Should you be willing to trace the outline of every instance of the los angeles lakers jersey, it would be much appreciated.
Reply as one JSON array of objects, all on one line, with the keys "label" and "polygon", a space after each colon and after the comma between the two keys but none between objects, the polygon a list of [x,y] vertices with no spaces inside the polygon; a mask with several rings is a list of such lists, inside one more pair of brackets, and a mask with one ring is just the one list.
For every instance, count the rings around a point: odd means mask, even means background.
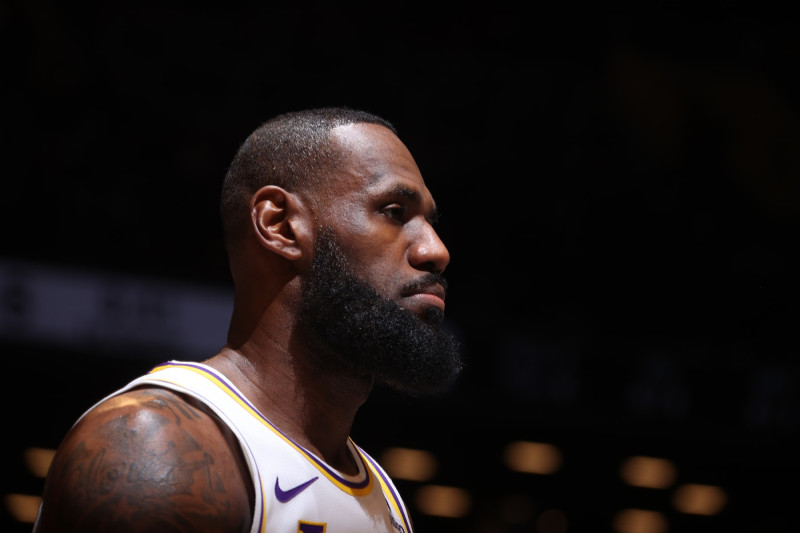
[{"label": "los angeles lakers jersey", "polygon": [[238,439],[254,483],[255,502],[250,533],[373,533],[378,532],[411,533],[412,529],[407,509],[388,475],[373,458],[348,439],[348,446],[358,465],[358,474],[350,476],[340,473],[280,431],[221,373],[202,363],[171,361],[152,369],[149,373],[134,380],[108,398],[142,385],[164,387],[195,398],[207,405],[232,431]]}]

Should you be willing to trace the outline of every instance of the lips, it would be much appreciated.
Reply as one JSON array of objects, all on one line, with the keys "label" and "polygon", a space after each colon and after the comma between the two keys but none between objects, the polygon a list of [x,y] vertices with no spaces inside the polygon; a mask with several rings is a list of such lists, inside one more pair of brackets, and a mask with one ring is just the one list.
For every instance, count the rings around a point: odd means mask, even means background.
[{"label": "lips", "polygon": [[445,306],[445,289],[442,285],[435,283],[421,287],[417,287],[410,291],[404,292],[404,298],[405,298],[417,304],[434,306],[444,310]]}]

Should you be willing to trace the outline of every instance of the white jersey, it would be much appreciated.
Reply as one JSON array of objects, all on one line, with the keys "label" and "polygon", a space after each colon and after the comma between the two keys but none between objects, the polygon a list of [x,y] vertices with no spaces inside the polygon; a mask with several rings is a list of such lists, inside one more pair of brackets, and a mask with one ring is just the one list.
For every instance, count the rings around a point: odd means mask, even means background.
[{"label": "white jersey", "polygon": [[348,446],[358,465],[358,474],[350,476],[338,472],[276,428],[224,375],[202,363],[171,361],[157,367],[110,395],[106,399],[141,385],[164,387],[198,399],[210,408],[232,431],[238,439],[252,477],[255,499],[251,533],[412,533],[408,512],[392,481],[374,459],[348,439]]}]

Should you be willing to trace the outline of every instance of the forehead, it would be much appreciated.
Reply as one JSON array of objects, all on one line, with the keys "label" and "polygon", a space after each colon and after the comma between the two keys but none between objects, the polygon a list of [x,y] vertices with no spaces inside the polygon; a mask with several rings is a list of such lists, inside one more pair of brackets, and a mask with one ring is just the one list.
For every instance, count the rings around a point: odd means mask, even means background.
[{"label": "forehead", "polygon": [[341,173],[335,178],[337,190],[360,190],[364,192],[375,191],[385,188],[407,187],[422,196],[430,196],[420,172],[413,157],[407,148],[393,132],[386,128],[377,124],[357,123],[337,127],[330,131],[334,142],[341,150],[344,155],[344,164]]}]

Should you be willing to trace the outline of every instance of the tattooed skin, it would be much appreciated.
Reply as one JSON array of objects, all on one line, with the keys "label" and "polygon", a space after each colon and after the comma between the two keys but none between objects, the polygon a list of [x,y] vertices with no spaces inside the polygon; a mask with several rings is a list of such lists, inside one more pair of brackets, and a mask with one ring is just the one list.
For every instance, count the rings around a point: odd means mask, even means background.
[{"label": "tattooed skin", "polygon": [[217,432],[217,442],[225,443],[221,430],[215,423],[209,423],[209,415],[191,406],[183,399],[167,391],[156,389],[145,389],[129,393],[119,407],[111,407],[90,421],[91,432],[82,427],[68,443],[67,452],[59,462],[54,464],[54,474],[63,490],[57,499],[58,517],[63,531],[103,531],[130,532],[156,529],[165,532],[198,531],[200,526],[209,531],[238,531],[247,526],[248,519],[234,503],[241,500],[241,492],[232,497],[225,476],[238,466],[229,452],[221,463],[214,457],[220,457],[219,450],[208,449],[208,433]]}]

